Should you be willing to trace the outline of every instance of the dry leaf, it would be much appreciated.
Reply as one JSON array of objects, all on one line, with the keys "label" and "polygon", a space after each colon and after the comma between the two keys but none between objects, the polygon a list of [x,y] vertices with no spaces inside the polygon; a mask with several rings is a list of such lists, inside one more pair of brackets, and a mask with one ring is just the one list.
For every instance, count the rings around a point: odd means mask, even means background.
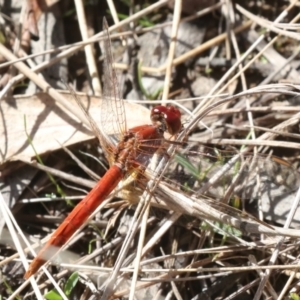
[{"label": "dry leaf", "polygon": [[[44,93],[39,93],[32,96],[19,96],[3,99],[0,105],[1,113],[0,138],[1,164],[9,160],[16,160],[20,159],[29,161],[35,154],[27,138],[26,131],[32,140],[34,147],[39,155],[61,148],[60,144],[67,146],[94,138],[94,134],[72,115],[65,112],[58,106],[54,100]],[[137,104],[125,102],[126,116],[128,128],[147,123],[150,123],[150,114],[149,110],[142,106]],[[83,94],[77,94],[84,106],[89,108],[90,113],[97,123],[100,117],[100,99],[96,97],[90,97]],[[80,110],[72,96],[68,92],[64,92],[64,96],[74,105],[74,110]],[[25,120],[27,129],[25,131]]]}]

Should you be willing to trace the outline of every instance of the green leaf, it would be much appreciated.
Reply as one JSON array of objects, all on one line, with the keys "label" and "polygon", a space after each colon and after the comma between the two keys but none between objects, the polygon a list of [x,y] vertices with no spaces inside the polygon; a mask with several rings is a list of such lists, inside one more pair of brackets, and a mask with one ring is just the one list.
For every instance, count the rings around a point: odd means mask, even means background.
[{"label": "green leaf", "polygon": [[52,290],[50,291],[46,294],[44,295],[45,299],[50,300],[63,300],[63,299],[58,293],[56,290]]},{"label": "green leaf", "polygon": [[175,161],[179,163],[182,166],[188,170],[195,178],[199,178],[199,169],[192,164],[187,158],[180,154],[176,154],[175,157]]},{"label": "green leaf", "polygon": [[299,295],[295,293],[292,293],[289,295],[292,300],[300,300],[300,299]]},{"label": "green leaf", "polygon": [[78,272],[73,272],[75,273],[72,273],[70,277],[68,279],[64,287],[64,291],[66,295],[66,296],[70,296],[70,295],[72,291],[76,285],[79,279]]},{"label": "green leaf", "polygon": [[[76,285],[79,279],[78,272],[75,272],[71,274],[64,286],[63,290],[66,296],[68,297],[70,296],[72,291]],[[43,296],[48,300],[61,300],[63,299],[58,293],[55,289],[53,289]]]}]

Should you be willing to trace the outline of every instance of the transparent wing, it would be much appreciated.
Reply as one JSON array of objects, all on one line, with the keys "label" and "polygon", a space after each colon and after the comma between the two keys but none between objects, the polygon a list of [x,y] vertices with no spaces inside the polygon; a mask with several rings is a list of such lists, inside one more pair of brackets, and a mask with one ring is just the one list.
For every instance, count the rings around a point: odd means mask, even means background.
[{"label": "transparent wing", "polygon": [[[115,144],[117,143],[115,142],[121,140],[122,134],[127,131],[126,124],[126,120],[124,104],[122,97],[121,99],[118,83],[117,76],[113,66],[113,58],[109,33],[109,28],[106,20],[104,17],[103,22],[103,30],[105,35],[103,44],[104,46],[104,66],[103,89],[103,99],[101,103],[100,120],[101,142],[102,147],[106,150],[109,149],[112,142]],[[112,139],[109,135],[113,134],[116,138],[113,142]]]},{"label": "transparent wing", "polygon": [[[235,216],[243,219],[247,210],[251,215],[258,216],[258,212],[262,213],[265,218],[277,224],[285,224],[286,219],[295,198],[295,194],[300,184],[300,173],[287,162],[277,157],[260,154],[256,155],[234,152],[230,154],[226,151],[214,155],[205,150],[197,151],[198,146],[194,145],[192,151],[184,151],[175,154],[169,167],[162,180],[171,189],[181,195],[195,200],[201,207],[203,204],[202,199],[208,205],[227,215],[220,214],[218,221],[228,223],[227,214]],[[293,226],[299,226],[300,222],[299,214],[300,208],[298,208],[293,220]],[[157,178],[159,174],[151,174],[149,178],[153,179]],[[160,184],[157,190],[157,197],[159,200],[159,196]],[[210,219],[208,215],[203,215],[202,218],[206,219]],[[193,213],[195,208],[193,205],[191,208]],[[184,201],[182,204],[184,211],[185,207]],[[235,209],[234,207],[238,207],[241,211]]]},{"label": "transparent wing", "polygon": [[84,106],[80,99],[75,92],[70,86],[66,85],[76,102],[79,107],[85,116],[87,120],[88,120],[91,127],[91,128],[98,139],[101,144],[101,132],[95,121],[88,111]]},{"label": "transparent wing", "polygon": [[191,150],[182,154],[176,153],[174,157],[174,162],[170,167],[168,174],[165,174],[168,180],[179,183],[187,190],[199,195],[206,195],[218,199],[229,198],[236,195],[242,199],[266,198],[271,199],[293,192],[298,186],[300,182],[300,177],[298,172],[287,162],[279,158],[272,156],[265,156],[261,154],[254,156],[249,154],[222,152],[218,152],[218,155],[209,153],[203,154],[203,152]]}]

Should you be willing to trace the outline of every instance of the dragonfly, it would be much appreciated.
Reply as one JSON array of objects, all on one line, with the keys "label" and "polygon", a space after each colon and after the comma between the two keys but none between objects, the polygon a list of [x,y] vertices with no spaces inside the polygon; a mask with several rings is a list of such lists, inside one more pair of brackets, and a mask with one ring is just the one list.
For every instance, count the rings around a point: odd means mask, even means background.
[{"label": "dragonfly", "polygon": [[[67,242],[74,233],[87,219],[117,186],[123,178],[133,173],[136,168],[140,174],[149,161],[149,158],[153,155],[162,144],[164,140],[164,133],[168,132],[172,137],[181,130],[181,114],[179,110],[173,106],[166,107],[162,106],[157,106],[152,109],[150,116],[152,124],[138,126],[127,130],[126,124],[124,104],[120,97],[117,82],[117,76],[112,64],[113,61],[107,22],[104,18],[103,27],[107,37],[104,41],[105,57],[105,66],[103,99],[101,109],[101,122],[102,126],[99,130],[96,124],[87,113],[80,103],[79,104],[89,119],[92,127],[99,139],[101,145],[106,153],[111,166],[109,169],[82,201],[78,204],[52,235],[48,241],[39,252],[37,256],[30,265],[24,276],[27,279],[38,271],[40,267],[44,265],[47,257],[52,256]],[[117,133],[118,144],[114,145],[108,134],[111,130],[111,123],[108,118],[118,121],[112,131]]]},{"label": "dragonfly", "polygon": [[[73,210],[51,236],[47,243],[41,249],[30,265],[24,276],[25,280],[33,275],[46,263],[48,259],[56,254],[59,250],[84,223],[88,218],[119,184],[125,178],[131,176],[142,181],[145,189],[146,170],[154,154],[159,153],[159,157],[167,149],[167,145],[174,142],[165,138],[165,132],[174,138],[182,130],[181,115],[180,111],[174,106],[156,106],[151,110],[150,117],[152,124],[141,125],[127,130],[124,102],[120,96],[116,73],[113,67],[113,58],[110,41],[108,25],[104,17],[103,24],[103,29],[105,33],[104,43],[104,72],[103,101],[101,102],[100,119],[100,129],[79,101],[77,102],[89,120],[92,128],[99,140],[111,167],[87,195]],[[242,198],[256,197],[263,191],[267,193],[274,189],[281,188],[280,194],[291,191],[296,187],[299,180],[288,163],[279,159],[275,163],[273,158],[259,156],[255,163],[252,157],[245,155],[237,156],[227,152],[218,153],[215,149],[203,148],[200,156],[199,147],[184,142],[182,152],[173,154],[172,158],[176,163],[170,165],[164,176],[166,182],[173,185],[177,181],[181,191],[188,193],[196,190],[198,194],[206,194],[212,197],[219,197],[227,191],[229,185],[235,177],[234,192],[242,194]],[[258,191],[256,177],[259,171],[262,183]],[[226,174],[221,177],[217,175],[221,169]],[[245,189],[245,178],[247,178],[247,186]],[[114,132],[114,139],[109,135]]]}]

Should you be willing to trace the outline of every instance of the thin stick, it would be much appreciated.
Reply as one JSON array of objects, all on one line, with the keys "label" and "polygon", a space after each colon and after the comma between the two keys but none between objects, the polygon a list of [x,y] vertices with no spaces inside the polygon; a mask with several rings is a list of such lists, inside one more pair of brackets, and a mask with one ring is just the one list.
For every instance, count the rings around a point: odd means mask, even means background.
[{"label": "thin stick", "polygon": [[[176,0],[175,2],[173,23],[171,37],[171,44],[170,44],[168,56],[166,70],[164,85],[163,95],[162,96],[162,100],[164,100],[168,99],[168,97],[170,86],[172,70],[173,62],[175,53],[177,37],[179,24],[180,22],[180,18],[182,6],[182,0]],[[164,104],[164,101],[161,103]]]},{"label": "thin stick", "polygon": [[119,19],[116,8],[114,4],[113,0],[107,0],[107,3],[109,7],[109,10],[112,16],[114,23],[117,24],[120,22]]},{"label": "thin stick", "polygon": [[[223,91],[227,89],[227,88],[240,74],[240,72],[243,72],[249,68],[255,60],[256,60],[263,54],[265,50],[275,43],[280,36],[276,36],[257,54],[236,74],[219,90],[218,89],[218,93],[222,93]],[[221,85],[225,80],[225,78],[228,79],[228,78],[237,66],[249,55],[265,37],[264,33],[263,35],[262,35],[258,38],[244,54],[242,57],[241,61],[237,61],[226,73],[222,78],[222,82],[218,82],[218,86],[212,90],[209,94],[211,94],[215,92]],[[279,22],[285,17],[288,12],[293,6],[293,4],[291,4],[285,11],[279,15],[274,22]],[[289,23],[294,23],[298,21],[300,15],[298,15]]]},{"label": "thin stick", "polygon": [[146,231],[147,229],[147,222],[150,210],[150,205],[147,205],[147,206],[143,215],[142,220],[141,228],[139,237],[139,241],[134,266],[134,272],[132,278],[131,286],[130,291],[129,300],[134,300],[137,281],[137,280],[140,268],[140,263],[142,255],[142,251],[144,243]]},{"label": "thin stick", "polygon": [[[99,80],[99,76],[93,51],[93,46],[90,44],[84,47],[89,73],[91,80],[91,82],[93,89],[95,95],[99,96],[102,94],[100,81]],[[75,5],[78,18],[78,21],[81,34],[82,38],[83,41],[87,41],[89,38],[88,34],[88,30],[86,20],[84,9],[83,2],[82,0],[75,0]]]}]

